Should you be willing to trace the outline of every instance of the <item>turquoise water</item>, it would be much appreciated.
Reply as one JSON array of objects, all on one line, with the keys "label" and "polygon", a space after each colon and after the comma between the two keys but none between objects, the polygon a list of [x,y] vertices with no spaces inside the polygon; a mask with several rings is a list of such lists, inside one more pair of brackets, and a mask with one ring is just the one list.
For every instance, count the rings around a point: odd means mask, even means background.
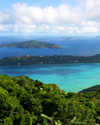
[{"label": "turquoise water", "polygon": [[77,92],[85,88],[98,84],[100,84],[100,65],[99,63],[96,63],[92,64],[64,64],[44,65],[39,65],[21,66],[4,66],[0,67],[0,74],[8,74],[10,76],[14,76],[14,75],[18,76],[22,75],[27,76],[35,80],[37,79],[47,84],[53,83],[58,84],[58,86],[62,89],[63,89],[68,92]]},{"label": "turquoise water", "polygon": [[[0,74],[7,74],[10,76],[14,76],[14,75],[18,76],[23,75],[27,76],[35,80],[37,79],[47,84],[53,83],[58,84],[60,88],[66,90],[67,92],[71,91],[73,92],[77,92],[85,88],[98,84],[100,84],[100,64],[95,64],[97,63],[93,64],[73,64],[47,65],[41,65],[21,66],[6,66],[0,67]],[[13,42],[19,42],[29,40],[37,40],[41,41],[46,42],[57,44],[62,46],[62,48],[60,49],[33,49],[13,48],[0,48],[0,58],[6,57],[9,56],[16,56],[33,55],[40,56],[59,55],[64,55],[83,56],[87,56],[91,55],[100,54],[100,38],[94,37],[94,36],[90,38],[91,37],[75,37],[74,39],[68,40],[63,37],[59,36],[55,37],[38,37],[40,36],[34,37],[17,37],[19,36],[9,37],[1,36],[0,39],[0,44],[8,43]]]}]

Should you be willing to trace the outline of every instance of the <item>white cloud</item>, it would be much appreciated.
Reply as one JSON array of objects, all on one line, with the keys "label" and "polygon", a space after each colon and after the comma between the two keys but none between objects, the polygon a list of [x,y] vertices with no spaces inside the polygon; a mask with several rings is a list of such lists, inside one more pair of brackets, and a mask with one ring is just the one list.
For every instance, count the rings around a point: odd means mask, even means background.
[{"label": "white cloud", "polygon": [[38,32],[49,32],[50,30],[49,26],[47,25],[42,25],[38,27]]},{"label": "white cloud", "polygon": [[15,18],[17,22],[28,24],[36,24],[40,23],[42,18],[43,18],[42,15],[42,9],[39,7],[37,7],[33,6],[29,7],[24,3],[25,4],[16,3],[18,4],[14,4],[13,7],[14,11],[14,15],[16,15],[16,17]]},{"label": "white cloud", "polygon": [[61,24],[63,23],[68,24],[66,23],[72,24],[70,23],[74,24],[77,24],[81,19],[82,18],[80,13],[78,12],[81,11],[79,8],[74,8],[66,4],[65,5],[63,4],[54,8],[50,6],[42,9],[43,8],[33,6],[29,7],[24,3],[25,4],[16,3],[18,4],[14,4],[13,7],[14,11],[14,15],[16,15],[15,19],[16,19],[17,22],[19,22],[27,24],[36,24],[34,25],[39,24],[58,24],[56,23]]},{"label": "white cloud", "polygon": [[98,31],[97,27],[83,27],[83,32],[88,33],[97,33]]},{"label": "white cloud", "polygon": [[7,25],[0,25],[0,31],[9,31],[9,26]]},{"label": "white cloud", "polygon": [[[64,33],[62,32],[71,33],[98,33],[96,32],[100,31],[100,0],[80,0],[82,1],[76,0],[78,3],[77,5],[73,6],[67,4],[63,4],[56,7],[49,6],[44,8],[42,8],[38,6],[28,6],[27,4],[23,3],[17,3],[12,5],[12,12],[8,11],[10,10],[5,10],[4,12],[0,12],[0,31],[5,31],[24,32],[28,33],[35,32],[44,32],[51,33],[49,32],[60,33]],[[6,27],[4,26],[5,24],[6,26]]]},{"label": "white cloud", "polygon": [[87,20],[98,21],[96,22],[100,21],[100,0],[87,0],[85,6],[86,10],[85,11],[85,16],[87,17],[85,17]]},{"label": "white cloud", "polygon": [[82,17],[80,13],[82,11],[78,8],[74,8],[67,5],[61,5],[56,8],[57,14],[57,19],[59,23],[66,24],[70,24],[74,25],[78,24],[81,20]]},{"label": "white cloud", "polygon": [[33,25],[26,25],[18,24],[14,24],[12,29],[14,32],[18,32],[29,33],[34,32],[34,28],[37,26]]},{"label": "white cloud", "polygon": [[6,9],[4,13],[1,13],[0,11],[0,24],[6,24],[13,23],[15,21],[12,19],[12,15],[8,12],[7,11]]},{"label": "white cloud", "polygon": [[62,32],[66,31],[65,30],[64,26],[53,26],[51,30],[51,31],[57,33]]},{"label": "white cloud", "polygon": [[41,18],[41,22],[44,23],[48,23],[52,24],[56,22],[57,17],[57,13],[55,9],[52,7],[47,7],[43,9],[42,13],[43,17]]}]

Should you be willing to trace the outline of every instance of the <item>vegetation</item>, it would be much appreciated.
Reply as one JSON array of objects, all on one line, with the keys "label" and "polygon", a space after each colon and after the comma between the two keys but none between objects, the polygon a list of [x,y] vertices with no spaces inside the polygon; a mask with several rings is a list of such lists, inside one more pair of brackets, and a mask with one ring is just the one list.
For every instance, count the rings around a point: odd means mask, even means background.
[{"label": "vegetation", "polygon": [[49,43],[45,42],[42,42],[34,40],[29,40],[31,41],[17,42],[10,43],[8,44],[4,44],[0,45],[0,47],[11,47],[24,48],[61,48],[61,46],[59,45]]},{"label": "vegetation", "polygon": [[78,92],[79,93],[84,93],[88,92],[95,91],[100,88],[100,85],[97,85],[84,89],[83,90]]},{"label": "vegetation", "polygon": [[71,92],[67,93],[63,90],[60,90],[58,86],[55,84],[49,84],[47,85],[37,80],[35,80],[31,79],[26,76],[16,76],[10,77],[7,75],[0,75],[0,125],[96,125],[100,123],[100,89],[97,90],[93,92],[89,92],[84,94],[82,93],[78,94]]},{"label": "vegetation", "polygon": [[63,56],[65,55],[61,56],[63,55],[46,56],[30,56],[30,55],[19,57],[8,57],[0,59],[0,66],[13,65],[26,65],[41,64],[60,64],[75,63],[100,63],[100,54],[96,55],[90,56],[85,57],[83,56],[73,56],[67,55]]}]

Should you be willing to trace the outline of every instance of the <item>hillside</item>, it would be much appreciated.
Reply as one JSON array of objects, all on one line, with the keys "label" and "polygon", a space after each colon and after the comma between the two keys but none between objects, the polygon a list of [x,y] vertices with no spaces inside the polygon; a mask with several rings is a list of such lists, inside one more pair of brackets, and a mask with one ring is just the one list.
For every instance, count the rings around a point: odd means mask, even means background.
[{"label": "hillside", "polygon": [[77,93],[84,93],[88,92],[95,91],[99,89],[100,89],[100,85],[97,85],[90,87],[82,90]]},{"label": "hillside", "polygon": [[30,41],[16,42],[13,42],[8,44],[4,44],[0,45],[0,47],[11,47],[24,48],[61,48],[61,46],[59,45],[49,43],[45,42],[38,41],[34,40],[30,40]]},{"label": "hillside", "polygon": [[9,76],[5,74],[6,75],[0,75],[0,125],[98,125],[96,124],[100,122],[100,89],[96,90],[96,91],[83,94],[78,94],[71,92],[67,93],[63,90],[62,90],[55,84],[45,84],[37,80],[35,80],[31,79],[26,76],[17,76],[9,77]]},{"label": "hillside", "polygon": [[100,63],[100,54],[96,55],[90,56],[85,57],[83,56],[78,56],[62,55],[46,56],[33,56],[29,55],[20,57],[7,57],[0,59],[0,66],[19,65],[27,65],[42,64],[61,64],[76,63]]}]

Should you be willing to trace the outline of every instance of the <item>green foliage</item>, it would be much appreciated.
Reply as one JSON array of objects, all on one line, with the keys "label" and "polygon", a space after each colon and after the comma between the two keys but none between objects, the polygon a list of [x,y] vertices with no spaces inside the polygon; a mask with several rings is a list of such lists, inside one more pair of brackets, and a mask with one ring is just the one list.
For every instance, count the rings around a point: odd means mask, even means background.
[{"label": "green foliage", "polygon": [[49,84],[47,85],[37,80],[35,81],[25,76],[21,76],[17,77],[17,76],[10,77],[6,75],[0,75],[0,125],[35,125],[39,124],[46,125],[68,125],[66,124],[72,125],[76,125],[81,124],[85,125],[90,125],[94,124],[99,123],[100,117],[100,89],[97,90],[93,92],[89,92],[84,94],[82,93],[78,94],[71,92],[67,93],[63,90],[60,90],[58,86],[55,84]]},{"label": "green foliage", "polygon": [[[86,93],[87,92],[95,91],[98,90],[98,93],[100,89],[100,85],[97,85],[84,89],[78,93]],[[99,90],[98,90],[99,89]]]},{"label": "green foliage", "polygon": [[61,48],[61,46],[59,45],[49,43],[45,42],[42,42],[34,40],[30,40],[30,41],[19,42],[15,42],[7,44],[4,44],[0,45],[0,47],[12,47],[25,48]]},{"label": "green foliage", "polygon": [[[77,56],[65,55],[61,55],[45,56],[34,56],[28,55],[20,57],[7,57],[0,59],[0,64],[1,66],[16,65],[26,65],[41,64],[61,64],[76,63],[100,63],[100,54],[97,55],[84,57],[85,56]],[[88,89],[88,90],[86,89],[81,92],[83,93],[91,91],[94,91],[99,88],[100,88],[100,85],[96,85],[98,86],[94,86]],[[56,45],[52,45],[51,49],[52,48],[56,48]],[[41,43],[37,43],[39,44],[40,47],[41,45]],[[30,43],[29,46],[30,44],[32,48],[32,46]],[[45,49],[46,47],[46,46],[44,47]],[[50,47],[49,44],[48,46]],[[43,46],[41,47],[43,48]],[[59,49],[59,46],[58,47]]]}]

